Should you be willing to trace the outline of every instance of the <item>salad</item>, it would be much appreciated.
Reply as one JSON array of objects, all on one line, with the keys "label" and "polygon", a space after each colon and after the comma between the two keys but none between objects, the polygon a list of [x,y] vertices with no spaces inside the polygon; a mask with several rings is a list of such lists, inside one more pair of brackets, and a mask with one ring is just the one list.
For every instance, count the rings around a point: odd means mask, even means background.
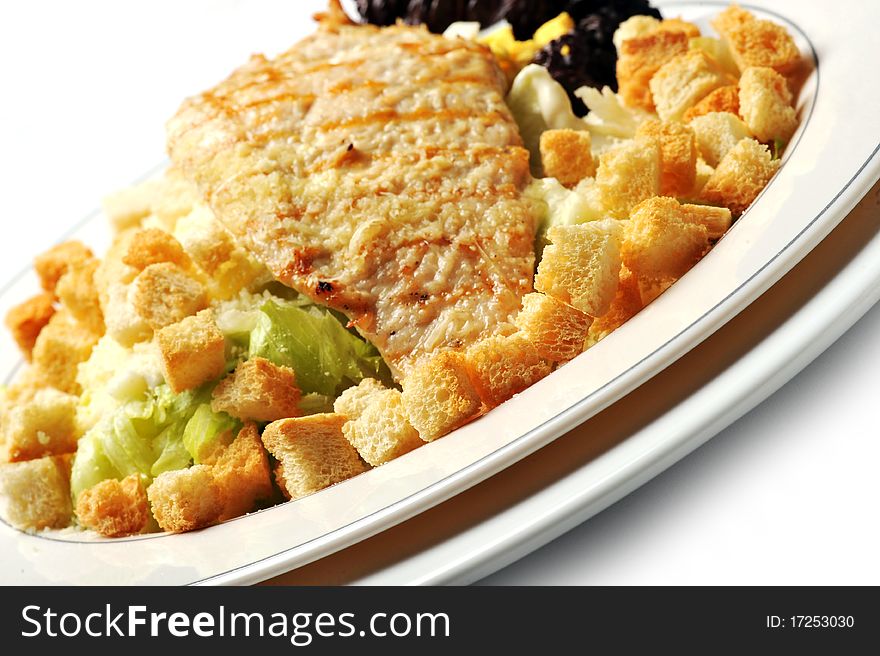
[{"label": "salad", "polygon": [[[315,39],[273,61],[256,58],[219,87],[187,103],[169,125],[172,165],[161,177],[108,197],[104,205],[116,237],[102,259],[80,242],[63,242],[35,259],[42,291],[11,310],[5,321],[29,365],[0,395],[0,514],[22,531],[75,527],[111,537],[158,531],[189,531],[314,493],[406,454],[485,414],[597,343],[644,308],[704,256],[770,181],[799,122],[792,98],[801,55],[785,29],[733,5],[712,20],[715,35],[635,1],[623,3],[479,3],[457,13],[463,3],[357,3],[363,19],[382,26],[356,25],[332,2]],[[279,186],[261,186],[274,174],[268,163],[298,154],[292,122],[297,102],[316,103],[323,93],[354,93],[352,80],[367,75],[361,67],[400,52],[434,66],[455,55],[475,72],[459,82],[468,101],[496,108],[491,123],[470,107],[430,116],[386,110],[376,135],[445,134],[438,121],[480,121],[479,143],[419,145],[417,153],[360,130],[371,117],[326,120],[325,130],[348,130],[342,144],[307,146],[324,159],[301,174]],[[355,245],[381,260],[397,229],[369,213],[355,214],[363,198],[388,198],[394,191],[361,189],[374,170],[388,177],[397,164],[422,196],[403,188],[398,197],[434,203],[434,165],[474,186],[481,195],[454,201],[473,214],[428,245],[421,236],[404,247],[420,249],[419,261],[395,268],[402,245],[373,269]],[[341,261],[345,275],[372,276],[381,283],[372,297],[341,276],[324,275],[339,253],[325,253],[314,239],[314,206],[347,191],[353,179],[361,196],[345,199],[352,233]],[[243,125],[268,105],[274,136],[238,129],[232,154],[202,151],[235,111]],[[262,176],[258,185],[234,187],[228,166],[250,166],[255,152]],[[502,207],[510,225],[491,225],[497,240],[463,238]],[[362,84],[375,99],[404,86],[369,68],[376,78]],[[285,69],[311,74],[319,90],[292,97],[287,84],[306,84]],[[235,94],[265,84],[271,93],[244,106]],[[417,293],[408,286],[430,260],[434,271]],[[284,242],[292,234],[314,240],[291,256]],[[270,231],[241,208],[269,208]],[[400,17],[445,35],[392,23]],[[229,101],[225,116],[199,116]],[[488,273],[470,262],[491,259]],[[381,46],[373,62],[361,55]]]}]

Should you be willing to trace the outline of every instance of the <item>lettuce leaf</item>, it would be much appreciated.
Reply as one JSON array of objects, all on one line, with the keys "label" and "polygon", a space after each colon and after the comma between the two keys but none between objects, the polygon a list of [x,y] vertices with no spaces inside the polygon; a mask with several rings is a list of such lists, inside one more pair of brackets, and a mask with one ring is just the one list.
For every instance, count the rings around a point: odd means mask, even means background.
[{"label": "lettuce leaf", "polygon": [[[209,409],[211,386],[176,394],[166,385],[161,385],[151,392],[146,400],[125,403],[103,418],[80,439],[71,474],[71,489],[74,501],[83,490],[109,478],[119,479],[137,472],[148,481],[162,472],[189,467],[193,457],[185,442],[185,434],[194,416],[200,411],[199,421],[191,425],[189,441],[198,456],[204,455],[203,448],[215,443],[220,435],[213,426],[229,426],[232,421],[227,415],[217,418]],[[205,435],[195,434],[204,429]]]},{"label": "lettuce leaf", "polygon": [[196,464],[203,462],[206,458],[212,454],[217,446],[230,444],[241,427],[241,422],[225,413],[221,412],[217,413],[213,412],[209,403],[203,403],[197,407],[183,430],[181,440],[183,446]]},{"label": "lettuce leaf", "polygon": [[335,397],[341,391],[367,377],[377,378],[391,384],[390,372],[375,347],[347,329],[332,311],[322,307],[297,301],[268,300],[260,308],[260,315],[250,335],[248,357],[263,357],[276,364],[291,367],[296,372],[297,384],[303,392]]}]

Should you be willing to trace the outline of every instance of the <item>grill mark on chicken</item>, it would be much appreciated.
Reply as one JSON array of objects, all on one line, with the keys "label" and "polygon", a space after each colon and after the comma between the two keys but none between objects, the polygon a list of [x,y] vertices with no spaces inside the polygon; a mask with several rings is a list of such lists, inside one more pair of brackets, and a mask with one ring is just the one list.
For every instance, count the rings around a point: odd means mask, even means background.
[{"label": "grill mark on chicken", "polygon": [[416,27],[325,26],[272,62],[258,55],[214,89],[186,101],[169,125],[169,150],[175,165],[196,183],[218,218],[282,281],[318,302],[340,310],[378,347],[397,374],[403,374],[420,358],[438,348],[460,347],[509,327],[524,294],[530,291],[533,272],[534,207],[521,194],[529,180],[528,157],[504,100],[505,81],[486,48],[464,40],[446,40]]}]

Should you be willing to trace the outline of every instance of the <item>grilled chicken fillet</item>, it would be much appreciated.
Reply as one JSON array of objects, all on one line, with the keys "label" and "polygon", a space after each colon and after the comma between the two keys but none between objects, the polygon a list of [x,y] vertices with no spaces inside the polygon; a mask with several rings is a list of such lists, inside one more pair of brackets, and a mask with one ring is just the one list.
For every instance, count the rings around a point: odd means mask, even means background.
[{"label": "grilled chicken fillet", "polygon": [[535,218],[532,206],[520,193],[529,181],[528,156],[504,99],[504,79],[487,49],[467,41],[446,39],[419,28],[339,25],[330,23],[274,60],[257,55],[215,88],[187,100],[168,125],[170,154],[175,165],[196,184],[220,221],[283,282],[321,303],[343,312],[401,376],[424,355],[441,348],[462,347],[508,327],[533,282]]}]

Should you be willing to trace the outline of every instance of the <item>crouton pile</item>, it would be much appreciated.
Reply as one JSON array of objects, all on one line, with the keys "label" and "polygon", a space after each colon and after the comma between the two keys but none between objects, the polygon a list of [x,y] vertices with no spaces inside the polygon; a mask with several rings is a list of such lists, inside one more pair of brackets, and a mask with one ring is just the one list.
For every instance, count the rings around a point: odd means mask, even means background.
[{"label": "crouton pile", "polygon": [[[441,352],[411,372],[403,382],[402,404],[406,412],[397,429],[414,427],[422,440],[433,440],[516,395],[609,334],[631,318],[695,265],[751,204],[779,168],[778,155],[798,126],[789,76],[799,67],[800,55],[790,35],[781,27],[733,5],[718,15],[712,23],[719,37],[702,36],[698,27],[683,20],[636,16],[622,23],[613,39],[618,50],[617,74],[620,92],[588,90],[578,93],[592,111],[583,130],[550,129],[540,134],[540,157],[544,173],[580,196],[587,222],[549,227],[534,281],[534,292],[525,296],[512,333],[496,335],[459,352]],[[336,409],[353,417],[344,429],[352,433],[364,407],[353,405]]]},{"label": "crouton pile", "polygon": [[[0,392],[0,515],[25,531],[76,525],[111,538],[155,530],[190,531],[231,519],[279,501],[304,497],[404,455],[455,430],[519,394],[596,343],[632,317],[695,265],[751,204],[779,168],[779,154],[798,126],[790,75],[798,68],[800,52],[784,29],[733,5],[713,20],[717,38],[680,19],[630,18],[616,32],[618,91],[581,90],[591,113],[583,130],[546,130],[539,139],[544,174],[576,196],[584,210],[579,221],[551,225],[543,232],[532,292],[524,295],[520,312],[491,336],[462,348],[438,351],[409,370],[396,388],[367,377],[335,398],[331,412],[304,412],[296,371],[263,358],[229,360],[233,345],[218,325],[217,306],[244,291],[262,290],[271,278],[216,221],[193,188],[174,172],[107,199],[105,207],[117,234],[103,261],[79,241],[64,242],[36,258],[34,265],[42,291],[9,311],[5,321],[29,366],[15,383]],[[96,404],[92,354],[155,353],[157,376],[175,395],[209,387],[211,409],[239,422],[188,468],[101,481],[72,498],[69,477],[79,438],[96,423],[95,410],[84,412],[85,399]]]}]

